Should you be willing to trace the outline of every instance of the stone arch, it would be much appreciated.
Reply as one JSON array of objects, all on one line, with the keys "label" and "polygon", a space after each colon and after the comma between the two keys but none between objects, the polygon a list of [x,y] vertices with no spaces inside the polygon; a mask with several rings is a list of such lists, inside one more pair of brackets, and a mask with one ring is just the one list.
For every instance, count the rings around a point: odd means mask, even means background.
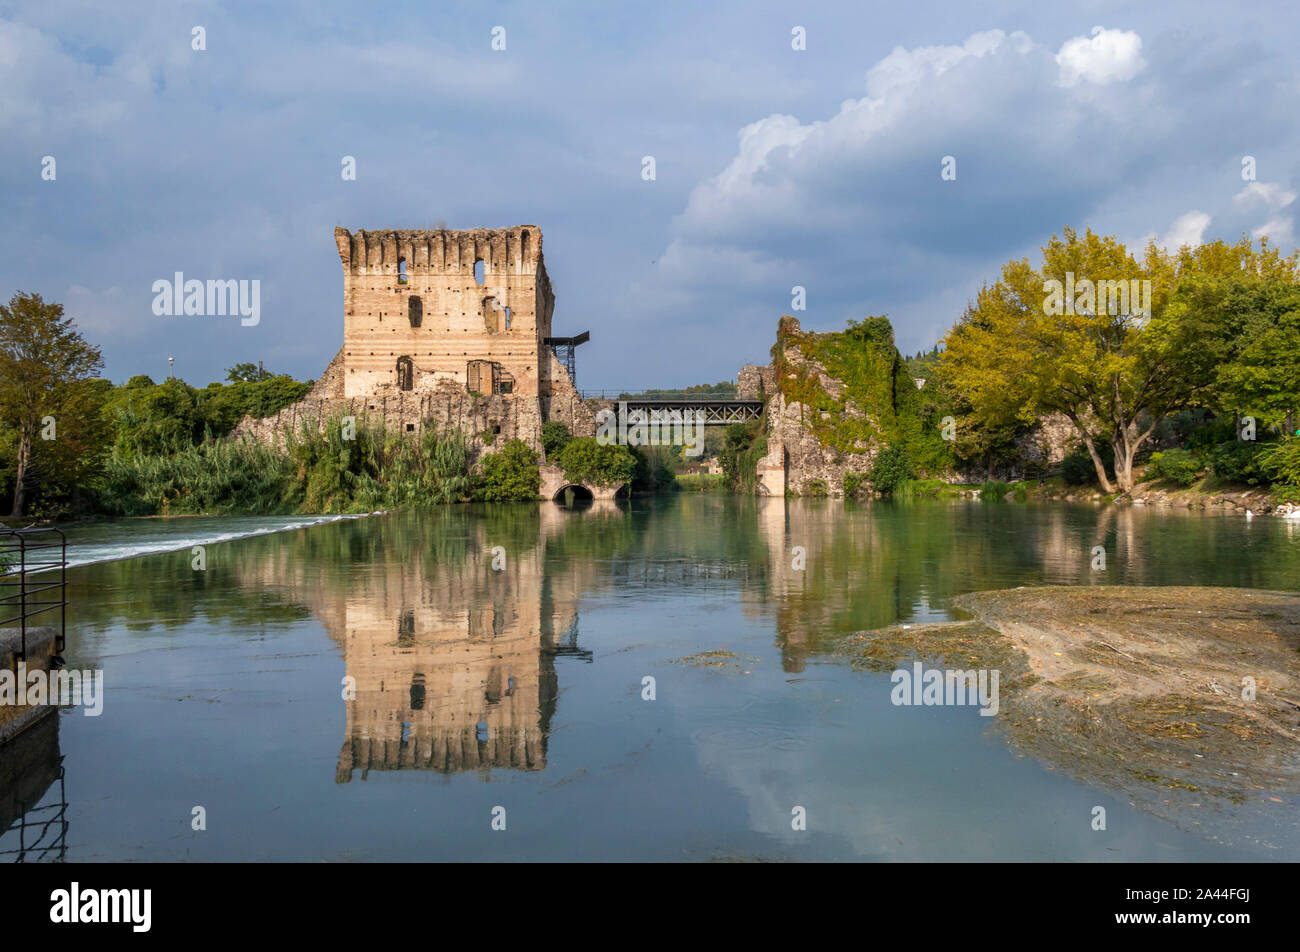
[{"label": "stone arch", "polygon": [[572,491],[574,502],[583,502],[594,501],[594,493],[589,487],[576,483],[566,482],[557,489],[552,497],[552,501],[564,503],[567,491]]},{"label": "stone arch", "polygon": [[414,377],[414,370],[412,360],[410,356],[404,355],[397,359],[396,367],[398,386],[400,390],[409,391],[413,389]]}]

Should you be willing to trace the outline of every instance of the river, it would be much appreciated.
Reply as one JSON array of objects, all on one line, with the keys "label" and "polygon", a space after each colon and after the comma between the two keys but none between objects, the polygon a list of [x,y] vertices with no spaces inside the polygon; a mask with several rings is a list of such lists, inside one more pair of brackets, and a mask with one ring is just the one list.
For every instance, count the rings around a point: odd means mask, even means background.
[{"label": "river", "polygon": [[[551,503],[457,506],[344,520],[130,519],[71,531],[67,667],[103,670],[102,714],[66,708],[42,741],[62,756],[63,776],[32,806],[66,819],[63,841],[54,852],[24,857],[78,860],[1191,860],[1294,859],[1300,807],[1253,794],[1231,804],[1132,789],[1102,789],[1017,751],[997,722],[974,707],[895,707],[888,675],[852,670],[832,649],[844,635],[888,625],[950,619],[949,599],[967,591],[1046,584],[1223,585],[1286,590],[1300,589],[1300,527],[1293,521],[1226,514],[1049,504],[959,502],[865,503],[681,495],[567,511]],[[0,855],[16,857],[19,831],[0,836]],[[1096,805],[1107,811],[1106,831],[1089,824]]]}]

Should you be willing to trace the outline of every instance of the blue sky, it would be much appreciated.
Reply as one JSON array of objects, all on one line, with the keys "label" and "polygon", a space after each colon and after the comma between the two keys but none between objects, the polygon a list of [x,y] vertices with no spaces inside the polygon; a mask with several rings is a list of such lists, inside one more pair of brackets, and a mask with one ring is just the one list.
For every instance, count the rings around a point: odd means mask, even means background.
[{"label": "blue sky", "polygon": [[[24,289],[59,301],[103,350],[108,377],[164,376],[172,355],[179,375],[200,386],[246,359],[304,378],[317,376],[342,342],[342,280],[332,229],[540,225],[556,299],[555,333],[593,332],[578,354],[580,387],[678,386],[733,377],[743,363],[764,363],[795,284],[806,288],[805,328],[841,329],[846,319],[888,313],[905,352],[931,346],[1008,258],[1030,255],[1065,224],[1169,245],[1266,233],[1289,250],[1295,245],[1300,169],[1297,5],[1286,3],[864,3],[604,4],[0,3],[0,297]],[[188,277],[261,280],[261,323],[250,328],[236,318],[154,316],[152,283],[179,270]],[[342,156],[356,157],[357,180],[341,179]],[[956,157],[956,180],[940,179],[943,156]],[[807,50],[791,49],[793,27],[805,28]],[[1242,180],[1242,157],[1254,156],[1256,180]],[[493,27],[505,27],[506,50],[491,49]],[[205,28],[206,50],[192,50],[193,27]],[[56,179],[42,180],[43,157],[55,157]],[[655,180],[642,179],[645,155],[655,157]]]}]

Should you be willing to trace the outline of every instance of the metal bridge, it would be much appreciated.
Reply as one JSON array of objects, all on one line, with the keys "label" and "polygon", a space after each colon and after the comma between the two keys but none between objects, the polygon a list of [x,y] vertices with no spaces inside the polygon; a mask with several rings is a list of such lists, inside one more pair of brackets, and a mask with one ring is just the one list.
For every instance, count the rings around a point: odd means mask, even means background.
[{"label": "metal bridge", "polygon": [[696,391],[651,390],[638,393],[607,391],[580,391],[581,399],[611,404],[617,417],[637,411],[646,413],[647,422],[658,423],[690,418],[696,420],[695,413],[701,413],[704,425],[727,425],[759,420],[764,405],[761,400],[745,400],[730,396]]}]

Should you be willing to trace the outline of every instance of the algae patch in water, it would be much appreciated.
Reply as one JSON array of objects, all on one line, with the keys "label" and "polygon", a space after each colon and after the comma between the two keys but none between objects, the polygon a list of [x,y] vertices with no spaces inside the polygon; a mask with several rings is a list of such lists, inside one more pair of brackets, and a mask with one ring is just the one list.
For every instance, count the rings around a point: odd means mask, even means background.
[{"label": "algae patch in water", "polygon": [[701,666],[721,667],[733,663],[736,656],[733,652],[722,650],[714,650],[701,652],[680,658],[673,659],[673,663],[686,664]]},{"label": "algae patch in water", "polygon": [[1156,804],[1157,813],[1172,808],[1171,796],[1191,793],[1232,803],[1280,801],[1269,794],[1300,790],[1300,594],[1243,589],[1181,587],[1060,586],[973,593],[955,598],[954,607],[974,617],[970,621],[885,628],[844,637],[835,650],[859,668],[886,673],[918,659],[951,667],[1001,670],[1001,712],[993,721],[1015,748],[1091,784]]}]

